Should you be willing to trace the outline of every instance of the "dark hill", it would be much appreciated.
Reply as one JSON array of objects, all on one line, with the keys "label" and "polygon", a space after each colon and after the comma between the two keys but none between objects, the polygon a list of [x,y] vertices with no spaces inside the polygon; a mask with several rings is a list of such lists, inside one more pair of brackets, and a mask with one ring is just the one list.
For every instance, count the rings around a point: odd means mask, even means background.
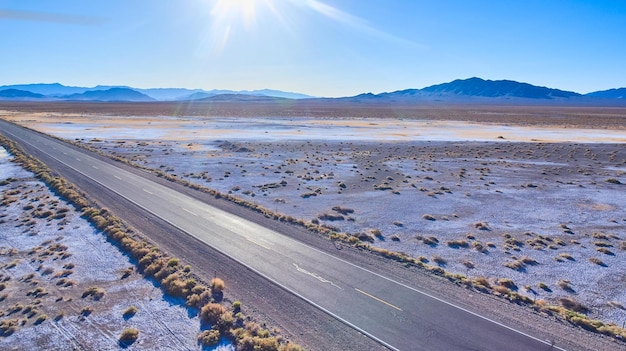
[{"label": "dark hill", "polygon": [[154,99],[146,95],[132,89],[126,88],[112,88],[105,90],[99,90],[87,91],[83,93],[67,95],[62,97],[65,100],[76,100],[99,101],[130,101],[135,102],[154,101]]},{"label": "dark hill", "polygon": [[508,80],[485,80],[473,77],[468,79],[451,81],[452,82],[435,85],[421,89],[421,92],[462,95],[466,96],[487,97],[495,98],[500,97],[510,97],[534,99],[568,98],[582,96],[577,93],[544,87]]},{"label": "dark hill", "polygon": [[620,88],[616,89],[613,89],[601,91],[594,92],[586,94],[586,96],[605,98],[616,99],[626,99],[626,88]]},{"label": "dark hill", "polygon": [[222,94],[218,95],[212,96],[205,98],[193,100],[195,101],[206,102],[270,102],[291,100],[292,99],[260,95],[235,94]]},{"label": "dark hill", "polygon": [[38,94],[28,91],[16,89],[6,89],[4,90],[0,90],[0,98],[5,99],[41,99],[46,97],[42,94]]}]

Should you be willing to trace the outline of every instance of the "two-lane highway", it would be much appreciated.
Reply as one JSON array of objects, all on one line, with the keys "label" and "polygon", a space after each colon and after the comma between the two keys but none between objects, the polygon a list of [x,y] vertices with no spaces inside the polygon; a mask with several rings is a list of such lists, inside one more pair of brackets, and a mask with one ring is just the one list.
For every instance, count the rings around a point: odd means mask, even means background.
[{"label": "two-lane highway", "polygon": [[392,349],[406,350],[488,350],[534,351],[552,349],[548,343],[419,291],[416,287],[403,284],[313,248],[291,238],[206,204],[169,188],[100,160],[57,141],[0,120],[0,131],[8,137],[39,150],[183,231],[193,236],[349,325]]}]

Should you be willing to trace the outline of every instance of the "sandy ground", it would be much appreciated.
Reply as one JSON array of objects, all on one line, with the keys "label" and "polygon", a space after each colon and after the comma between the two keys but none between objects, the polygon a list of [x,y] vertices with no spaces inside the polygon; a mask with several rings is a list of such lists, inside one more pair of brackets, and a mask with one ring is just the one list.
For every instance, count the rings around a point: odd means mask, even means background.
[{"label": "sandy ground", "polygon": [[626,216],[623,211],[626,205],[626,133],[621,129],[565,128],[531,125],[502,125],[490,123],[384,119],[257,118],[143,117],[88,116],[55,113],[29,114],[5,113],[3,117],[36,129],[69,139],[77,139],[110,153],[127,157],[138,163],[157,168],[218,190],[232,193],[294,217],[319,221],[342,232],[369,234],[373,245],[403,252],[443,266],[446,270],[471,276],[513,279],[521,293],[553,303],[560,297],[572,297],[590,308],[589,316],[621,325],[626,322],[626,259]]},{"label": "sandy ground", "polygon": [[[138,340],[126,349],[133,350],[181,350],[200,349],[195,340],[200,327],[199,318],[180,303],[164,296],[160,289],[134,271],[125,276],[125,271],[133,265],[123,254],[68,205],[62,201],[32,175],[10,162],[10,156],[0,147],[0,181],[10,179],[8,183],[1,186],[3,204],[0,210],[0,277],[4,285],[0,295],[0,321],[17,320],[17,326],[14,332],[0,336],[0,348],[4,350],[25,350],[29,349],[64,350],[73,349],[112,350],[122,348],[118,343],[119,334],[126,328],[137,328],[140,332]],[[90,287],[97,287],[105,293],[102,297],[82,296]],[[125,316],[123,312],[130,306],[138,307],[135,315]],[[233,349],[228,345],[221,345],[220,350]],[[43,315],[45,319],[37,321]]]}]

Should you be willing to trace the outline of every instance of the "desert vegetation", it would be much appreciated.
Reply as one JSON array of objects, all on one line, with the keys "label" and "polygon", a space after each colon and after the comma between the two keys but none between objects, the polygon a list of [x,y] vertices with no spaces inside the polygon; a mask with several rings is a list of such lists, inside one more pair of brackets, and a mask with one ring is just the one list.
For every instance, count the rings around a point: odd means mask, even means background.
[{"label": "desert vegetation", "polygon": [[[216,277],[208,284],[203,284],[193,274],[190,266],[181,265],[178,258],[168,256],[135,230],[129,227],[117,218],[107,208],[101,208],[64,179],[56,176],[38,161],[26,155],[13,143],[0,136],[0,144],[9,149],[17,162],[47,184],[55,193],[69,202],[80,214],[83,219],[87,220],[137,264],[137,272],[157,282],[166,295],[184,300],[189,308],[199,310],[202,321],[236,344],[246,345],[252,349],[259,345],[270,345],[267,350],[299,349],[298,345],[289,342],[278,336],[264,335],[260,337],[254,332],[244,328],[244,321],[253,322],[243,314],[241,304],[228,313],[222,303],[226,285],[222,279]],[[25,255],[14,249],[0,248],[0,267],[4,271],[18,269],[24,259],[29,259],[31,267],[35,263],[36,272],[26,274],[18,280],[21,287],[15,286],[9,275],[2,274],[1,290],[5,290],[11,284],[11,290],[30,288],[26,293],[31,302],[13,302],[2,315],[14,316],[21,315],[25,317],[2,319],[0,333],[4,335],[12,335],[29,322],[35,325],[49,322],[49,317],[43,311],[56,311],[53,322],[59,322],[67,317],[65,312],[47,307],[44,301],[49,301],[52,296],[47,290],[49,286],[54,286],[54,301],[76,301],[72,296],[84,301],[78,312],[81,320],[89,319],[95,310],[93,303],[99,304],[106,303],[108,293],[104,287],[95,285],[83,287],[82,291],[70,290],[80,288],[81,283],[71,279],[77,264],[71,261],[72,254],[69,246],[58,241],[63,239],[62,235],[55,240],[47,240],[27,251]],[[34,228],[38,223],[33,217],[43,221],[54,219],[61,231],[65,224],[64,219],[71,210],[60,206],[61,202],[55,200],[32,208],[27,205],[21,222],[27,224],[32,237],[38,235]],[[125,328],[118,337],[120,345],[126,347],[141,338],[139,329]],[[31,192],[27,187],[4,192],[3,198],[7,205],[14,202],[9,197]],[[124,318],[129,319],[139,311],[136,306],[130,306],[123,313]],[[220,314],[205,318],[205,311],[219,305]],[[62,264],[59,268],[45,266],[47,262],[58,261]],[[120,279],[125,279],[136,270],[127,268]],[[12,296],[7,293],[0,302],[13,301]],[[38,278],[38,274],[51,282],[45,284]],[[267,344],[268,337],[274,341]]]},{"label": "desert vegetation", "polygon": [[[527,291],[516,291],[494,282],[499,278],[513,279],[518,286],[537,286],[535,273],[553,270],[555,275],[545,281],[570,280],[583,300],[590,291],[589,285],[603,280],[598,269],[617,269],[622,251],[620,239],[608,235],[622,230],[624,219],[613,202],[621,185],[606,179],[624,180],[619,168],[626,160],[626,156],[613,145],[553,144],[539,142],[502,144],[492,143],[448,143],[368,145],[346,142],[312,142],[299,149],[299,143],[237,142],[215,151],[176,151],[188,144],[175,141],[129,141],[116,145],[102,141],[77,140],[77,144],[110,154],[118,160],[154,171],[157,175],[247,207],[269,218],[299,226],[328,237],[431,272],[473,289],[494,294],[518,303],[534,305],[565,317],[558,299],[570,293],[560,288],[538,289],[536,295]],[[395,215],[390,217],[383,211],[374,211],[358,202],[358,195],[375,190],[377,201]],[[540,193],[572,205],[572,210],[564,212],[556,205],[547,206],[535,200]],[[200,160],[198,169],[188,169],[168,158],[173,155],[187,156]],[[394,202],[417,201],[421,207],[418,214],[410,213]],[[591,307],[585,316],[589,320],[602,317],[602,311]],[[590,214],[575,221],[571,216],[579,207]],[[550,219],[536,224],[534,218],[538,214],[551,213]],[[489,289],[474,279],[481,275],[488,275]],[[434,254],[445,260],[445,266],[431,260]],[[575,190],[577,197],[564,197],[560,191],[569,192]],[[606,228],[607,234],[592,236],[599,228]],[[485,264],[487,258],[496,259],[497,264]],[[415,249],[407,250],[405,245],[416,243]],[[345,214],[333,208],[354,210]],[[328,220],[334,216],[343,216],[344,220]],[[213,172],[211,165],[219,165],[219,172]],[[472,262],[474,268],[469,269],[464,262]],[[475,199],[482,199],[480,208]],[[585,272],[586,276],[570,273]],[[229,160],[233,155],[238,161]]]}]

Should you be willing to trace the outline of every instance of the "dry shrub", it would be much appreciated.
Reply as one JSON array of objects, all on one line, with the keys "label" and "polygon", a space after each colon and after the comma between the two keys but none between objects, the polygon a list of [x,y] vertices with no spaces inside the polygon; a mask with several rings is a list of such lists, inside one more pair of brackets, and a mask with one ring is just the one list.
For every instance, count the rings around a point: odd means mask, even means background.
[{"label": "dry shrub", "polygon": [[594,257],[588,259],[589,261],[589,262],[602,266],[606,266],[604,262],[601,259]]},{"label": "dry shrub", "polygon": [[446,264],[448,262],[445,259],[437,255],[433,255],[432,257],[432,261],[440,265]]},{"label": "dry shrub", "polygon": [[586,313],[590,310],[589,309],[581,303],[571,298],[570,298],[563,297],[558,299],[560,305],[565,308],[572,311],[580,313]]},{"label": "dry shrub", "polygon": [[203,322],[211,324],[216,324],[220,318],[221,315],[226,311],[224,307],[220,304],[216,303],[209,303],[202,307],[200,315]]},{"label": "dry shrub", "polygon": [[520,260],[515,260],[513,261],[508,261],[503,264],[505,267],[518,271],[522,270],[525,266],[525,264]]},{"label": "dry shrub", "polygon": [[497,280],[497,284],[501,286],[504,286],[511,289],[516,289],[517,287],[513,280],[506,278],[501,278]]},{"label": "dry shrub", "polygon": [[173,273],[166,277],[161,283],[163,288],[168,295],[175,297],[184,297],[187,295],[188,291],[186,284],[180,277],[178,273]]},{"label": "dry shrub", "polygon": [[133,316],[138,312],[138,308],[134,306],[129,306],[123,313],[123,317],[125,318],[129,318]]},{"label": "dry shrub", "polygon": [[436,219],[433,215],[429,214],[426,214],[422,215],[422,218],[426,220],[435,221]]},{"label": "dry shrub", "polygon": [[87,296],[92,296],[94,300],[99,300],[104,296],[105,292],[104,290],[98,287],[90,287],[83,292],[81,297],[84,298],[89,297]]},{"label": "dry shrub", "polygon": [[509,293],[510,291],[510,289],[504,286],[498,285],[497,285],[493,287],[494,292],[499,293],[497,294],[505,295]]},{"label": "dry shrub", "polygon": [[600,252],[607,255],[613,256],[614,254],[613,252],[608,249],[604,247],[600,247],[596,248],[596,251]]},{"label": "dry shrub", "polygon": [[428,236],[430,237],[423,238],[423,243],[429,245],[434,246],[438,244],[439,242],[439,241],[436,237],[432,236]]},{"label": "dry shrub", "polygon": [[477,222],[473,224],[476,229],[482,230],[486,230],[484,231],[490,230],[490,229],[487,222]]},{"label": "dry shrub", "polygon": [[206,330],[200,333],[197,338],[199,343],[203,346],[205,347],[209,347],[214,346],[218,344],[221,338],[221,334],[219,330],[211,329],[210,330]]},{"label": "dry shrub", "polygon": [[225,284],[223,280],[219,278],[213,278],[210,283],[211,291],[215,294],[217,294],[222,293],[225,287]]},{"label": "dry shrub", "polygon": [[447,246],[451,247],[452,248],[465,248],[469,247],[469,243],[465,240],[450,240],[446,242]]},{"label": "dry shrub", "polygon": [[368,242],[373,243],[375,240],[375,238],[371,235],[367,233],[359,233],[355,235],[358,239],[364,242]]},{"label": "dry shrub", "polygon": [[129,345],[135,342],[137,339],[139,335],[139,331],[137,329],[133,328],[127,328],[125,329],[124,329],[119,338],[120,343],[124,344],[125,345]]},{"label": "dry shrub", "polygon": [[463,260],[465,261],[462,261],[462,263],[466,268],[471,269],[475,268],[475,264],[472,262],[467,260]]}]

